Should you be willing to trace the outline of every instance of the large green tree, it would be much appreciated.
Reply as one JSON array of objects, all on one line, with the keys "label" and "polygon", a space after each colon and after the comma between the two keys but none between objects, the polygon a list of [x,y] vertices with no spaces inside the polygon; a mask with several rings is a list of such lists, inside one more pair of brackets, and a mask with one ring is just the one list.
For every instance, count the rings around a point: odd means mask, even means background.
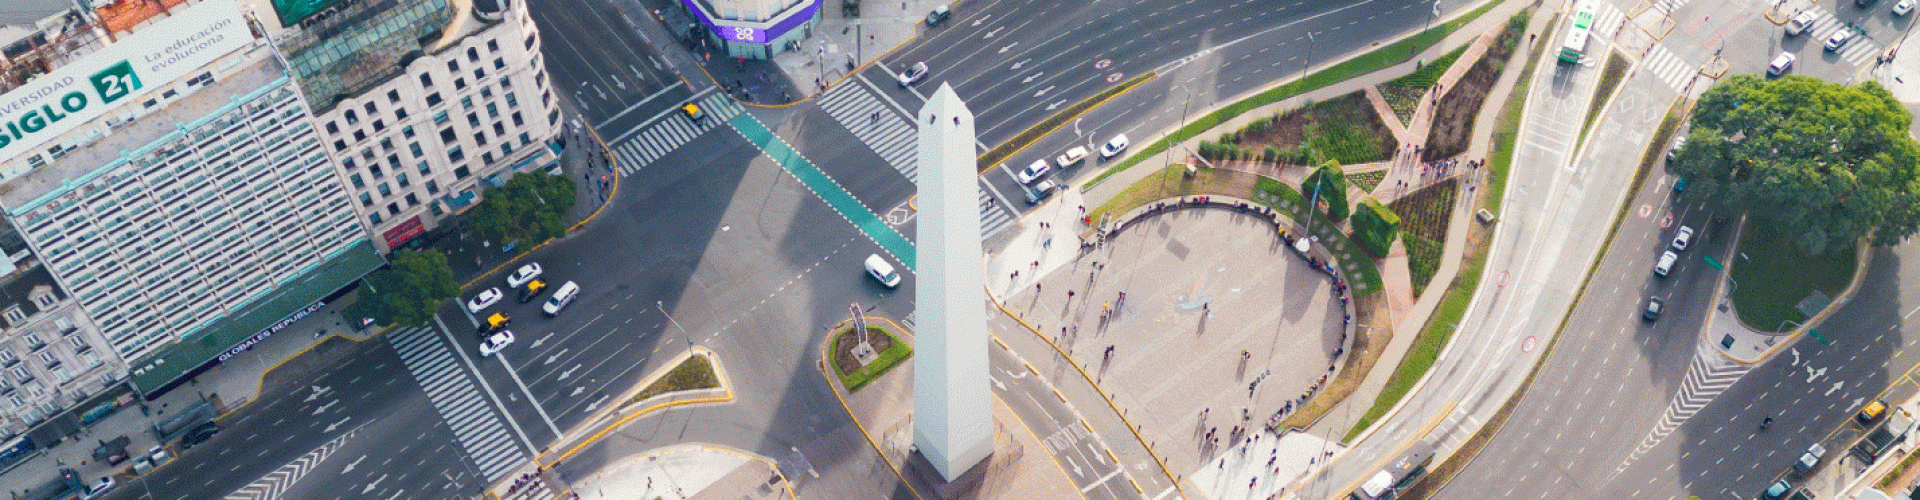
[{"label": "large green tree", "polygon": [[1688,140],[1669,166],[1689,182],[1689,191],[1734,212],[1744,212],[1784,234],[1801,250],[1816,255],[1872,234],[1875,244],[1893,244],[1920,229],[1916,215],[1916,160],[1920,158],[1920,148],[1907,133],[1913,116],[1876,81],[1847,86],[1802,76],[1787,76],[1769,81],[1754,75],[1735,75],[1707,90],[1694,110]]},{"label": "large green tree", "polygon": [[1336,223],[1343,220],[1350,214],[1350,204],[1346,194],[1348,183],[1341,165],[1337,160],[1328,160],[1320,166],[1316,168],[1303,180],[1301,194],[1311,199],[1317,194],[1320,201],[1327,204],[1327,217]]},{"label": "large green tree", "polygon": [[567,177],[537,173],[516,174],[503,186],[486,192],[486,198],[468,212],[466,219],[468,226],[485,237],[503,244],[518,240],[536,243],[564,235],[563,214],[575,204],[576,183]]},{"label": "large green tree", "polygon": [[445,255],[435,250],[416,251],[404,248],[391,254],[388,266],[368,274],[363,280],[358,299],[345,313],[350,318],[373,318],[378,325],[392,325],[421,326],[430,318],[438,301],[456,296],[458,291]]}]

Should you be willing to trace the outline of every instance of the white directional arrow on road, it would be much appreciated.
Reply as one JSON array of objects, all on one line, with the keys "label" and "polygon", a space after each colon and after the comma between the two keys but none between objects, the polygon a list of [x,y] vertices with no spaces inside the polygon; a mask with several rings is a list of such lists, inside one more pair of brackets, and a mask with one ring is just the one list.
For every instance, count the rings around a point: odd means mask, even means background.
[{"label": "white directional arrow on road", "polygon": [[1798,366],[1800,361],[1799,352],[1798,354],[1797,348],[1790,348],[1790,352],[1793,356],[1793,360],[1790,364],[1790,366]]},{"label": "white directional arrow on road", "polygon": [[329,425],[324,431],[325,432],[329,433],[333,432],[346,423],[351,420],[351,417],[346,417],[339,421]]},{"label": "white directional arrow on road", "polygon": [[579,395],[584,392],[584,387],[580,386],[576,386],[576,387],[569,395],[569,397],[575,397]]},{"label": "white directional arrow on road", "polygon": [[1031,59],[1026,59],[1021,61],[1017,62],[1010,66],[1010,69],[1018,70],[1025,66],[1026,63],[1031,61]]},{"label": "white directional arrow on road", "polygon": [[564,380],[568,379],[573,372],[582,365],[576,364],[560,374],[557,380]]},{"label": "white directional arrow on road", "polygon": [[1016,43],[1012,43],[1005,46],[998,50],[998,53],[1003,54],[1008,52],[1018,45],[1017,41]]},{"label": "white directional arrow on road", "polygon": [[989,39],[997,35],[997,33],[1001,31],[1005,27],[999,27],[1001,28],[996,28],[988,32],[983,37]]},{"label": "white directional arrow on road", "polygon": [[1816,379],[1823,375],[1828,370],[1824,368],[1814,369],[1809,367],[1808,372],[1808,377],[1807,382],[1812,383]]},{"label": "white directional arrow on road", "polygon": [[326,393],[330,391],[330,387],[325,387],[315,385],[317,386],[311,386],[311,394],[304,400],[307,402],[311,402],[317,399]]},{"label": "white directional arrow on road", "polygon": [[988,15],[984,15],[975,19],[971,24],[971,25],[976,27],[980,25],[985,22],[993,16]]},{"label": "white directional arrow on road", "polygon": [[333,405],[338,403],[338,400],[332,400],[315,409],[312,414],[314,415],[318,415],[324,412]]},{"label": "white directional arrow on road", "polygon": [[1055,109],[1063,105],[1067,100],[1061,100],[1049,105],[1046,109],[1050,111]]},{"label": "white directional arrow on road", "polygon": [[1079,464],[1075,461],[1071,455],[1066,456],[1066,458],[1069,463],[1072,467],[1073,471],[1073,475],[1078,476],[1083,476],[1083,471]]},{"label": "white directional arrow on road", "polygon": [[1055,88],[1055,86],[1050,86],[1040,90],[1034,94],[1034,97],[1040,97],[1045,95],[1046,93]]},{"label": "white directional arrow on road", "polygon": [[590,412],[594,411],[603,403],[608,399],[608,396],[602,395],[585,409]]},{"label": "white directional arrow on road", "polygon": [[1837,381],[1828,389],[1824,395],[1828,395],[1829,396],[1835,392],[1843,389],[1844,385],[1844,381]]},{"label": "white directional arrow on road", "polygon": [[1006,385],[1000,381],[998,377],[990,377],[994,385],[998,387],[1002,391],[1008,390],[1007,389]]},{"label": "white directional arrow on road", "polygon": [[351,462],[345,466],[342,472],[344,473],[353,471],[357,466],[360,463],[368,457],[366,455],[362,455],[362,456]]},{"label": "white directional arrow on road", "polygon": [[1029,83],[1043,75],[1044,75],[1044,72],[1038,72],[1032,75],[1031,75],[1023,80],[1022,79],[1022,83]]},{"label": "white directional arrow on road", "polygon": [[537,348],[544,344],[553,334],[549,333],[544,335],[530,344],[529,348]]},{"label": "white directional arrow on road", "polygon": [[362,491],[362,496],[370,492],[377,487],[377,484],[387,478],[387,475],[383,474],[383,475],[370,482],[364,487]]},{"label": "white directional arrow on road", "polygon": [[542,363],[543,365],[552,363],[557,361],[559,357],[570,350],[563,348],[562,350],[551,355]]}]

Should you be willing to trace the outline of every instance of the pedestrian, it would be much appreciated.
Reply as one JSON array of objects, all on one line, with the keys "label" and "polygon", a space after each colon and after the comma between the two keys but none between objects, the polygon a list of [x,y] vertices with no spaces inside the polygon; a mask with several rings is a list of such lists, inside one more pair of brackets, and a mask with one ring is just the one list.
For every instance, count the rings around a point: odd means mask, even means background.
[{"label": "pedestrian", "polygon": [[1011,273],[1010,278],[1011,279],[1017,279],[1019,272],[1020,271],[1016,270]]},{"label": "pedestrian", "polygon": [[1075,292],[1072,290],[1068,290],[1067,295],[1067,299],[1070,301],[1074,296]]},{"label": "pedestrian", "polygon": [[1035,283],[1036,294],[1038,294],[1042,289],[1042,285],[1039,281]]}]

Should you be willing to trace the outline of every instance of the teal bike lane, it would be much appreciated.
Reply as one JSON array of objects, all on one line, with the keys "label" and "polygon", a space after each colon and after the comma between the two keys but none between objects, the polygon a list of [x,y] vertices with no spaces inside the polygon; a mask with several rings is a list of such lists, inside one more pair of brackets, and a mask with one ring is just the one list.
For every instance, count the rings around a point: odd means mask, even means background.
[{"label": "teal bike lane", "polygon": [[910,270],[916,269],[914,245],[798,152],[749,114],[741,113],[729,120],[729,125],[797,179],[812,192]]}]

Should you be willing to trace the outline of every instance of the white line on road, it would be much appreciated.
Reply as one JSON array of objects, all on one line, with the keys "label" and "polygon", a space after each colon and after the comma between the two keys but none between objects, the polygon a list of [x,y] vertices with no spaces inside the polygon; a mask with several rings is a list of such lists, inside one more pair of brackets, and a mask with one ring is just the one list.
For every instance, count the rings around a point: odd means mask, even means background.
[{"label": "white line on road", "polygon": [[1082,492],[1084,493],[1088,492],[1104,483],[1119,473],[1121,469],[1117,469],[1082,488]]}]

